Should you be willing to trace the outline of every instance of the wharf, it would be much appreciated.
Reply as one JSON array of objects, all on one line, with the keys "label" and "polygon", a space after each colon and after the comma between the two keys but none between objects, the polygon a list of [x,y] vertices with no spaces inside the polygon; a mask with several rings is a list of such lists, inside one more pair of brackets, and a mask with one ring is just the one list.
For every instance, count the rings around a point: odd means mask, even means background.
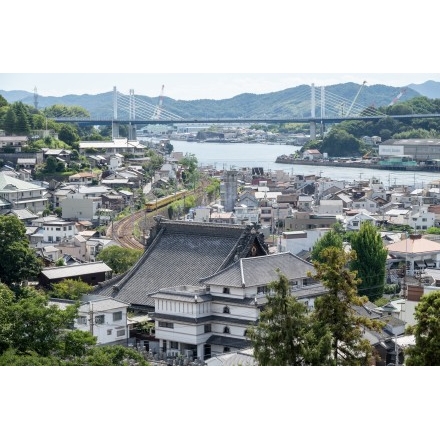
[{"label": "wharf", "polygon": [[426,166],[422,165],[412,166],[397,165],[393,166],[392,165],[386,166],[375,163],[353,161],[339,162],[334,161],[314,160],[291,159],[291,158],[278,157],[274,163],[285,164],[312,166],[316,167],[317,166],[356,168],[371,169],[405,171],[413,171],[436,172],[440,171],[440,166]]}]

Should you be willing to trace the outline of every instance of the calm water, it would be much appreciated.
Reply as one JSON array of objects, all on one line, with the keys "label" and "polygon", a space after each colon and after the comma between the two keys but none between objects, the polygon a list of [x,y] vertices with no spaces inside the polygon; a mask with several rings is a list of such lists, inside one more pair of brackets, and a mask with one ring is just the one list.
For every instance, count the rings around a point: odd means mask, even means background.
[{"label": "calm water", "polygon": [[288,154],[298,151],[300,147],[285,145],[252,144],[242,143],[233,144],[221,143],[201,143],[171,140],[175,152],[192,153],[197,157],[199,165],[211,165],[218,169],[226,169],[250,167],[262,167],[264,171],[283,170],[295,175],[320,174],[324,177],[350,182],[371,177],[379,178],[387,188],[391,185],[402,184],[413,186],[420,188],[431,181],[440,179],[440,173],[426,172],[375,170],[369,170],[357,168],[351,168],[280,164],[275,163],[276,158],[283,154]]}]

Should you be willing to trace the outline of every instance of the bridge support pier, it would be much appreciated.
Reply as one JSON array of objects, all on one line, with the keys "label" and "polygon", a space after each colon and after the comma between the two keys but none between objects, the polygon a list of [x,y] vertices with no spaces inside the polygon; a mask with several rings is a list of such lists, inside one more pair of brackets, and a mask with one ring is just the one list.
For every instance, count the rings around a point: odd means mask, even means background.
[{"label": "bridge support pier", "polygon": [[128,140],[136,141],[135,140],[137,139],[136,134],[136,125],[132,125],[131,122],[128,127]]},{"label": "bridge support pier", "polygon": [[112,138],[119,138],[119,123],[117,122],[112,121]]},{"label": "bridge support pier", "polygon": [[310,123],[310,140],[316,140],[316,122],[312,121]]}]

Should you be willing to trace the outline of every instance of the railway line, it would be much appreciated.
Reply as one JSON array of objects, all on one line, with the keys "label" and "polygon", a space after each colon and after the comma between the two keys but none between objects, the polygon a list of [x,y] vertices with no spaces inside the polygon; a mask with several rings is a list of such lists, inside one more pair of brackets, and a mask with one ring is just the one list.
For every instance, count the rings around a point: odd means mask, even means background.
[{"label": "railway line", "polygon": [[[167,205],[157,210],[148,213],[144,208],[116,222],[112,223],[107,230],[106,235],[122,247],[133,249],[144,250],[146,241],[148,237],[150,228],[155,224],[154,216],[161,215],[169,219]],[[196,196],[199,204],[205,193],[205,183],[196,189]]]}]

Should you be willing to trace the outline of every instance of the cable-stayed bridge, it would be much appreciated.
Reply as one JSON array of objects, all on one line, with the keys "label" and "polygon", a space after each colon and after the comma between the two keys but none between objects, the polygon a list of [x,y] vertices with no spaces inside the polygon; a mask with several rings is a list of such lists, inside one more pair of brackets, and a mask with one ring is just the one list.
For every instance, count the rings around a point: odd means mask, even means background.
[{"label": "cable-stayed bridge", "polygon": [[[136,96],[132,88],[127,95],[119,92],[115,86],[113,90],[113,104],[107,113],[112,117],[92,115],[88,118],[58,117],[53,119],[57,122],[69,122],[87,125],[112,125],[113,137],[119,137],[119,125],[129,125],[129,139],[136,139],[136,127],[154,124],[168,125],[183,124],[235,124],[258,123],[280,124],[285,123],[310,123],[310,136],[315,139],[317,124],[322,126],[328,123],[335,123],[350,120],[376,120],[384,118],[388,115],[379,109],[360,102],[359,97],[366,82],[364,82],[351,100],[328,91],[325,87],[303,86],[294,88],[289,102],[291,111],[285,109],[288,103],[284,102],[283,117],[277,118],[264,116],[260,117],[248,117],[244,115],[238,118],[202,118],[187,116],[182,116],[168,110],[163,104],[163,90],[156,105],[151,103],[151,98]],[[397,119],[431,118],[440,117],[438,114],[423,114],[417,115],[411,114],[409,115],[396,115],[390,116]],[[397,98],[388,104],[393,106]]]}]

